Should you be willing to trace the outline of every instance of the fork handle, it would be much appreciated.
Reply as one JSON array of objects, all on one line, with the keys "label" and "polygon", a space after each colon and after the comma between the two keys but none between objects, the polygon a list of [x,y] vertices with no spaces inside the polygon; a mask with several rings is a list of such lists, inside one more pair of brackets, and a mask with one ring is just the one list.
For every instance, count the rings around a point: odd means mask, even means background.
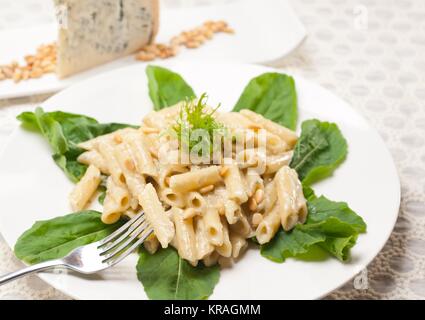
[{"label": "fork handle", "polygon": [[29,274],[47,270],[50,269],[61,266],[64,266],[64,263],[60,260],[50,260],[52,261],[48,261],[33,265],[14,272],[12,272],[0,277],[0,286],[16,279],[20,278]]}]

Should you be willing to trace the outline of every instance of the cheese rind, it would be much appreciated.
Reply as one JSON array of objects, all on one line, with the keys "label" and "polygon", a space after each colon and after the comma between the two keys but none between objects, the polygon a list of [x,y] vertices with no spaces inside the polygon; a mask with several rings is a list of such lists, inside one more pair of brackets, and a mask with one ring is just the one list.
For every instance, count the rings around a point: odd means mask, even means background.
[{"label": "cheese rind", "polygon": [[57,74],[60,79],[70,75],[133,53],[153,41],[158,29],[159,19],[159,4],[157,0],[54,0],[56,7],[62,12],[66,13],[59,30],[57,56]]}]

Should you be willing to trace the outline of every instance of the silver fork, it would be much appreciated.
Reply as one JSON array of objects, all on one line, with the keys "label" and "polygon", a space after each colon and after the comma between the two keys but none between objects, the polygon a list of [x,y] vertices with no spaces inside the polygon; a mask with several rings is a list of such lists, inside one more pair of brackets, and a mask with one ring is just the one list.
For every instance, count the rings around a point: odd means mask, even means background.
[{"label": "silver fork", "polygon": [[0,278],[0,285],[32,273],[57,268],[66,268],[80,273],[87,274],[95,273],[113,266],[120,262],[138,247],[154,231],[145,219],[144,212],[140,212],[130,220],[114,232],[105,238],[101,240],[75,249],[63,258],[44,262],[24,268],[18,271],[7,274]]}]

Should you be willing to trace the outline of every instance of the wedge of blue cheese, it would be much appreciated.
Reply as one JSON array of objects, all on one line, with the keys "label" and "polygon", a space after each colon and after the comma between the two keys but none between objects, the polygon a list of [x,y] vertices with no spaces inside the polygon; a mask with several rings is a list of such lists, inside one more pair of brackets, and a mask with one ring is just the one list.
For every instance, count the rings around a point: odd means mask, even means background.
[{"label": "wedge of blue cheese", "polygon": [[59,24],[59,32],[57,44],[57,76],[62,78],[133,53],[153,41],[158,29],[159,19],[159,7],[158,0],[54,0]]}]

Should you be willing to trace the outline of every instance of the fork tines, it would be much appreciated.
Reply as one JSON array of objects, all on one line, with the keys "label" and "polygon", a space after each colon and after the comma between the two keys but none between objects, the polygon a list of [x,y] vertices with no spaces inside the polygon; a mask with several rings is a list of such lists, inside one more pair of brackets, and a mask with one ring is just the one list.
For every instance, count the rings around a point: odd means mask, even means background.
[{"label": "fork tines", "polygon": [[100,253],[104,258],[103,263],[110,265],[114,265],[120,262],[139,246],[150,235],[153,231],[149,224],[144,217],[144,212],[140,212],[117,230],[107,237],[99,242],[98,249],[102,252]]}]

